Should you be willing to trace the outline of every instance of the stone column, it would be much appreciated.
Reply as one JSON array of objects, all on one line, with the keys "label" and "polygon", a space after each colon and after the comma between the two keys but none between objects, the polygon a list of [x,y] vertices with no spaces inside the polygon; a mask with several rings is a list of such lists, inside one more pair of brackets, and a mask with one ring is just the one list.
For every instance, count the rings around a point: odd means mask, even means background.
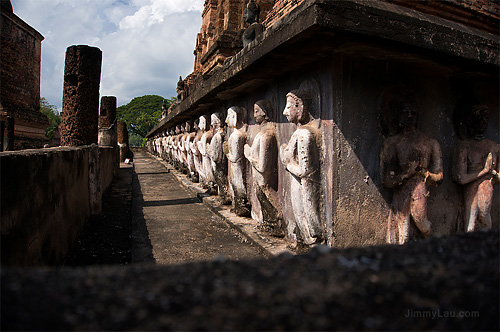
[{"label": "stone column", "polygon": [[73,146],[88,145],[98,142],[98,121],[99,99],[99,91],[102,57],[102,53],[100,49],[84,45],[72,46],[67,48],[66,55],[64,79],[63,108],[60,129],[62,146]]},{"label": "stone column", "polygon": [[101,99],[101,106],[99,120],[99,131],[98,140],[99,146],[108,146],[115,147],[117,143],[116,116],[116,106],[117,102],[116,97],[112,96],[103,96]]},{"label": "stone column", "polygon": [[127,126],[125,122],[121,121],[117,121],[117,130],[118,144],[120,151],[120,162],[124,162],[126,158],[128,153],[129,139],[128,135]]}]

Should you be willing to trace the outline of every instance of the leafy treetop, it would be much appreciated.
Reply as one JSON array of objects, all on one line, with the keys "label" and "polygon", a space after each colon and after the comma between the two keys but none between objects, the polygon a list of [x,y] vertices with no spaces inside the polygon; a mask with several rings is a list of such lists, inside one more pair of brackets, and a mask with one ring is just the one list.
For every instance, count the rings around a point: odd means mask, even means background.
[{"label": "leafy treetop", "polygon": [[58,111],[56,106],[50,104],[45,97],[41,97],[40,100],[40,110],[42,114],[46,115],[49,121],[50,125],[46,130],[45,135],[48,138],[52,138],[54,137],[55,131],[59,125],[61,121],[61,116]]},{"label": "leafy treetop", "polygon": [[[161,117],[163,97],[156,95],[145,95],[145,96],[133,98],[128,104],[121,106],[117,108],[117,119],[126,122],[129,132],[134,133],[144,138],[147,134],[158,122]],[[167,109],[176,99],[174,96],[169,99],[165,99]]]}]

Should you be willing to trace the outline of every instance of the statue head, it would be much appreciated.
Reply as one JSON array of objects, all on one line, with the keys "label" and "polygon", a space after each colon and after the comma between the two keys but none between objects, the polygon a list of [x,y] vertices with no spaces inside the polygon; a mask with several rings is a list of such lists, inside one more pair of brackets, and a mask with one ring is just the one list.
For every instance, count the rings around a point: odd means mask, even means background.
[{"label": "statue head", "polygon": [[194,131],[197,131],[199,128],[199,118],[198,118],[194,120],[193,123],[193,127]]},{"label": "statue head", "polygon": [[403,94],[394,98],[390,103],[391,112],[396,118],[400,129],[407,128],[412,128],[416,127],[417,123],[417,108],[415,99],[411,95],[407,94]]},{"label": "statue head", "polygon": [[244,21],[251,24],[255,22],[258,22],[260,18],[260,7],[254,0],[250,0],[246,6],[243,15]]},{"label": "statue head", "polygon": [[311,116],[309,112],[311,108],[312,98],[309,91],[307,90],[296,89],[291,91],[286,95],[287,101],[285,109],[283,113],[287,118],[289,122],[297,124],[304,124],[310,121]]},{"label": "statue head", "polygon": [[208,130],[209,129],[208,125],[207,116],[205,115],[201,115],[199,119],[199,128],[204,131]]},{"label": "statue head", "polygon": [[223,123],[223,114],[219,112],[216,112],[211,115],[211,124],[214,130],[217,130],[222,127]]},{"label": "statue head", "polygon": [[274,112],[273,106],[270,100],[266,99],[262,100],[258,100],[254,105],[254,117],[257,124],[261,124],[261,123],[269,121],[273,116],[273,112]]},{"label": "statue head", "polygon": [[233,106],[228,109],[227,114],[226,121],[225,121],[228,126],[232,128],[240,128],[243,124],[246,117],[246,109],[242,107],[237,106]]},{"label": "statue head", "polygon": [[470,136],[477,139],[481,139],[483,138],[488,126],[489,114],[489,109],[486,105],[480,104],[475,104],[470,107],[466,116],[467,130]]},{"label": "statue head", "polygon": [[176,134],[180,134],[182,130],[181,129],[181,125],[177,125],[175,131]]},{"label": "statue head", "polygon": [[192,120],[188,120],[187,122],[186,120],[185,127],[185,131],[189,133],[190,132],[192,131],[193,123],[193,121]]}]

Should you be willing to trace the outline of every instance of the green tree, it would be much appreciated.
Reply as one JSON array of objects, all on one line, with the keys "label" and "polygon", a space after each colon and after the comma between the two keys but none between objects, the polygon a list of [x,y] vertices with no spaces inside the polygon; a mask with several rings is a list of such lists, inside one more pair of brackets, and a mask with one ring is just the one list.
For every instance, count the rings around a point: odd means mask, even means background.
[{"label": "green tree", "polygon": [[52,105],[47,101],[45,97],[40,98],[40,110],[42,114],[46,115],[49,121],[50,125],[46,130],[45,135],[46,137],[50,139],[54,137],[55,131],[59,125],[61,121],[61,116],[58,111],[56,107],[57,106]]},{"label": "green tree", "polygon": [[[156,95],[145,95],[145,96],[133,98],[128,104],[121,106],[117,108],[117,119],[126,122],[130,137],[130,144],[135,143],[141,146],[142,140],[147,134],[158,122],[161,117],[161,109],[164,97]],[[174,96],[169,99],[165,99],[167,109],[176,99]],[[136,139],[135,135],[139,136]]]}]

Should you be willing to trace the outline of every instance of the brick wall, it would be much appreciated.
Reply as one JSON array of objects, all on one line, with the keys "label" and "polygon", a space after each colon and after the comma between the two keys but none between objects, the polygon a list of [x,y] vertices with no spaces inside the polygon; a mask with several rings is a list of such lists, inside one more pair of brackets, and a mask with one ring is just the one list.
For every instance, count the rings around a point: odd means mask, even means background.
[{"label": "brick wall", "polygon": [[[49,124],[47,119],[40,111],[40,79],[41,45],[43,36],[13,13],[8,6],[2,6],[1,11],[2,18],[1,23],[0,79],[1,83],[0,96],[0,120],[4,120],[6,115],[14,116],[16,125],[15,131],[19,133],[23,139],[35,138],[39,140],[44,138],[45,129]],[[25,128],[32,128],[32,130],[21,130],[20,124]]]},{"label": "brick wall", "polygon": [[[194,51],[195,58],[194,71],[185,82],[188,88],[197,76],[208,74],[215,68],[223,63],[225,59],[234,55],[240,51],[242,47],[241,37],[242,31],[249,25],[243,21],[243,12],[248,0],[206,0],[204,9],[202,13],[202,26],[197,37],[196,47]],[[261,8],[261,22],[266,19],[268,13],[273,7],[275,0],[261,0],[257,2]]]}]

